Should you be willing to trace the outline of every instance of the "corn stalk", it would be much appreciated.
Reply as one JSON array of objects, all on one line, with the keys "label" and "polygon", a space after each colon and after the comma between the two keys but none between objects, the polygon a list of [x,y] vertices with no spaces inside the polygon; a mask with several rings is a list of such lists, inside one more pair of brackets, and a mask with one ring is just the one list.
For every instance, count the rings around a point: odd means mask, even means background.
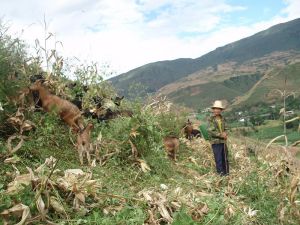
[{"label": "corn stalk", "polygon": [[287,89],[287,73],[285,76],[284,82],[284,86],[283,90],[277,89],[273,90],[277,92],[278,92],[283,100],[283,107],[280,111],[281,114],[282,112],[283,118],[283,135],[281,135],[275,138],[268,143],[267,147],[275,141],[281,138],[281,137],[285,137],[285,144],[286,148],[288,146],[287,135],[287,130],[286,126],[287,122],[292,122],[286,120],[286,101],[288,97],[293,96],[295,97],[295,92],[288,92]]}]

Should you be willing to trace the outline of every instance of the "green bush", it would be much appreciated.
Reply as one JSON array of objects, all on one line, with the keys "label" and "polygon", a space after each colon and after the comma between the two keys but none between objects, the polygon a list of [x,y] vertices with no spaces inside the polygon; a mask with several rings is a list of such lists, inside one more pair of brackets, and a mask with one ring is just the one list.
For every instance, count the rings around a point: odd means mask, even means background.
[{"label": "green bush", "polygon": [[11,96],[15,94],[16,90],[20,88],[19,85],[23,85],[20,81],[24,76],[24,72],[23,68],[25,63],[26,55],[24,42],[16,38],[13,38],[9,35],[7,33],[8,28],[4,26],[0,20],[0,80],[0,102],[6,102],[6,96]]},{"label": "green bush", "polygon": [[182,126],[184,123],[184,116],[176,116],[172,112],[168,113],[163,113],[157,116],[156,117],[150,108],[146,110],[141,108],[139,103],[130,106],[133,110],[133,116],[126,118],[118,118],[109,122],[108,124],[100,124],[96,126],[95,131],[97,135],[101,132],[104,140],[112,140],[121,144],[119,145],[120,151],[116,156],[122,163],[131,162],[132,158],[132,149],[130,141],[134,144],[138,152],[139,157],[145,158],[146,157],[156,155],[160,155],[164,157],[164,153],[162,147],[163,143],[161,142],[166,135],[174,135],[179,137]]}]

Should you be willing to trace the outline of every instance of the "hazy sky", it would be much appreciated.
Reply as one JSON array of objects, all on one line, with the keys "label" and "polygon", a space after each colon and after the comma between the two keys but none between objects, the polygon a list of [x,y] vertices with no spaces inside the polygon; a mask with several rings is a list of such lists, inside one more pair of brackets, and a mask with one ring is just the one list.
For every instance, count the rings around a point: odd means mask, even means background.
[{"label": "hazy sky", "polygon": [[65,56],[75,56],[83,60],[93,60],[101,63],[107,62],[119,73],[124,72],[147,63],[156,61],[187,57],[196,58],[220,46],[253,34],[280,22],[284,22],[300,17],[300,0],[50,0],[0,0],[0,16],[11,25],[10,32],[21,37],[33,46],[35,38],[42,38],[44,34],[42,23],[45,14],[50,31],[56,34],[56,39],[63,42],[63,51]]}]

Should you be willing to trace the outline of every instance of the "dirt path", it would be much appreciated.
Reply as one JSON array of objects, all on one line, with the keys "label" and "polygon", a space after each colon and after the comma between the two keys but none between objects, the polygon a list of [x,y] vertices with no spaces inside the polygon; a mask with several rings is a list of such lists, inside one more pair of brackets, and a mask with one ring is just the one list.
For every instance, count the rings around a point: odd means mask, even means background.
[{"label": "dirt path", "polygon": [[236,101],[229,107],[228,108],[229,110],[234,106],[238,105],[245,101],[253,94],[255,90],[264,80],[268,79],[271,74],[272,74],[273,70],[268,70],[265,74],[251,89],[244,95],[240,97],[238,97]]}]

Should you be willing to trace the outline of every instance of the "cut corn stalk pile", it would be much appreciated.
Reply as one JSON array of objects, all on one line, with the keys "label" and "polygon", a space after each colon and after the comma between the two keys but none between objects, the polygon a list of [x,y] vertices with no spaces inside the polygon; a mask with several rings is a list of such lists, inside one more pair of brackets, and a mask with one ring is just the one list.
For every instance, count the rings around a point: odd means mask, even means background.
[{"label": "cut corn stalk pile", "polygon": [[28,173],[22,174],[17,169],[13,181],[8,184],[5,194],[10,195],[14,195],[23,191],[26,187],[30,187],[30,190],[35,193],[34,199],[38,213],[38,215],[31,216],[30,210],[27,205],[20,204],[16,205],[9,209],[2,212],[1,215],[4,219],[5,224],[9,224],[9,217],[15,214],[18,215],[22,215],[22,220],[17,224],[26,224],[26,221],[30,219],[31,222],[36,221],[41,221],[48,222],[51,220],[48,215],[48,210],[53,210],[64,218],[68,218],[67,212],[71,209],[79,212],[83,215],[93,208],[92,204],[86,206],[86,199],[89,198],[95,202],[97,197],[96,191],[101,189],[100,181],[92,179],[92,173],[88,173],[84,172],[80,169],[68,169],[63,172],[57,169],[55,170],[57,161],[55,158],[51,157],[46,159],[45,163],[34,169],[27,167]]}]

